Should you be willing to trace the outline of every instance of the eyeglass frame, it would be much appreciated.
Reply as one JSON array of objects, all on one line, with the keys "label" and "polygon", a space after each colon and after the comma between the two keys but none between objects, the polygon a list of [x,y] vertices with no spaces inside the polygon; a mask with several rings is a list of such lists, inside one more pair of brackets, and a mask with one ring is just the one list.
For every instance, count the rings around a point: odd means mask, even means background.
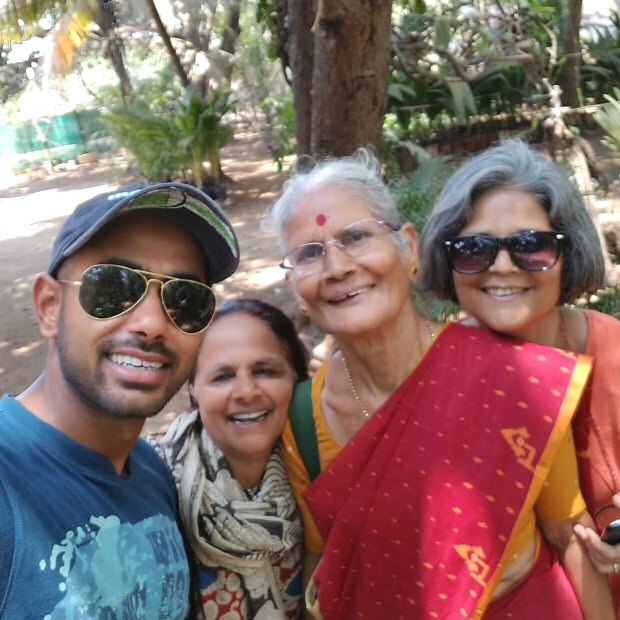
[{"label": "eyeglass frame", "polygon": [[[563,251],[563,245],[568,239],[566,234],[555,231],[528,230],[504,237],[499,237],[492,235],[480,233],[474,233],[467,235],[457,235],[443,242],[448,262],[451,268],[458,273],[465,275],[476,275],[484,272],[490,269],[497,259],[499,253],[502,249],[506,250],[510,258],[512,264],[518,268],[528,272],[543,272],[548,271],[556,265]],[[509,245],[510,240],[523,234],[528,233],[542,233],[552,235],[555,243],[556,255],[553,264],[537,269],[528,269],[520,265],[515,258],[512,250]],[[470,271],[464,272],[457,269],[454,265],[450,251],[455,241],[469,237],[482,237],[494,241],[495,251],[493,259],[486,267],[478,271]]]},{"label": "eyeglass frame", "polygon": [[[321,260],[324,260],[326,253],[327,246],[334,245],[347,256],[350,257],[345,247],[340,240],[336,238],[326,242],[321,242],[317,241],[301,244],[292,249],[288,252],[284,256],[279,264],[280,268],[293,271],[297,268],[293,265],[289,266],[285,264],[286,258],[301,248],[311,246],[322,246],[321,256]],[[339,235],[348,228],[364,222],[374,222],[382,226],[388,227],[390,233],[398,232],[400,230],[400,226],[392,224],[386,220],[379,220],[371,218],[367,218],[355,221],[348,224],[339,231]]]},{"label": "eyeglass frame", "polygon": [[[210,286],[200,281],[187,278],[179,278],[175,276],[170,276],[132,267],[110,263],[96,263],[83,270],[79,280],[68,280],[55,278],[57,282],[65,284],[70,284],[78,286],[82,286],[84,276],[87,272],[96,267],[114,267],[122,269],[126,269],[137,273],[145,279],[146,283],[144,292],[139,299],[128,308],[113,316],[109,317],[97,317],[90,314],[82,304],[80,299],[80,305],[86,314],[91,318],[98,321],[105,321],[118,318],[134,310],[146,297],[148,293],[150,284],[155,281],[161,284],[160,289],[160,294],[161,306],[168,319],[177,330],[186,335],[193,335],[202,333],[208,328],[212,321],[215,314],[216,306],[216,298],[215,293]],[[201,286],[208,290],[211,294],[213,299],[213,311],[206,325],[198,331],[193,332],[189,332],[182,329],[177,325],[170,315],[166,306],[163,295],[163,291],[165,284],[171,281],[190,282]]]}]

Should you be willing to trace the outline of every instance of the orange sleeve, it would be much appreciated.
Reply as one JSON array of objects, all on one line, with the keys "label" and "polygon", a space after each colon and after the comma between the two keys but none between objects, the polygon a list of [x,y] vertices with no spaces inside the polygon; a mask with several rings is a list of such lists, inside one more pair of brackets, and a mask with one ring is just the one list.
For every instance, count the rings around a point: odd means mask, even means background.
[{"label": "orange sleeve", "polygon": [[[324,546],[324,541],[301,494],[312,484],[295,439],[290,421],[287,420],[283,433],[283,455],[294,494],[301,514],[304,527],[305,545],[308,550],[318,554],[322,553]],[[328,365],[326,362],[319,368],[312,381],[311,395],[312,401],[312,411],[316,432],[321,471],[327,467],[335,457],[340,453],[341,447],[331,434],[324,416],[321,403],[321,397]]]},{"label": "orange sleeve", "polygon": [[579,486],[579,476],[572,429],[569,427],[559,447],[556,455],[535,505],[536,513],[539,518],[544,521],[559,521],[575,517],[586,510],[586,505]]},{"label": "orange sleeve", "polygon": [[289,420],[287,420],[282,436],[283,444],[283,457],[286,465],[289,478],[297,504],[301,514],[304,530],[305,547],[310,551],[319,554],[323,551],[324,543],[319,531],[311,515],[308,507],[302,495],[303,491],[310,485],[310,480],[309,475],[303,461],[293,434],[292,428]]}]

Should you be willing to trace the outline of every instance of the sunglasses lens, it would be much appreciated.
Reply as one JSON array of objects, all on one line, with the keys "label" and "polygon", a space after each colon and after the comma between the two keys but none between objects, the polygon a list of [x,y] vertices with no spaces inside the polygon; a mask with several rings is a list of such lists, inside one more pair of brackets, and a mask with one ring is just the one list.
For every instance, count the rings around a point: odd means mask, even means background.
[{"label": "sunglasses lens", "polygon": [[530,231],[521,233],[510,238],[510,251],[516,264],[522,269],[530,271],[539,271],[548,269],[554,266],[558,259],[558,243],[553,233],[537,231]]},{"label": "sunglasses lens", "polygon": [[472,274],[479,273],[489,268],[494,261],[497,253],[497,248],[493,238],[477,235],[458,237],[453,239],[448,249],[450,261],[454,270],[464,274]]},{"label": "sunglasses lens", "polygon": [[187,333],[196,333],[206,328],[210,322],[215,310],[215,296],[210,288],[195,281],[179,279],[167,281],[163,287],[162,296],[164,305],[169,317],[180,330]]},{"label": "sunglasses lens", "polygon": [[79,299],[84,310],[93,317],[99,319],[107,319],[112,318],[126,311],[132,307],[141,299],[145,292],[147,283],[144,277],[134,270],[113,265],[95,265],[86,271],[82,276]]}]

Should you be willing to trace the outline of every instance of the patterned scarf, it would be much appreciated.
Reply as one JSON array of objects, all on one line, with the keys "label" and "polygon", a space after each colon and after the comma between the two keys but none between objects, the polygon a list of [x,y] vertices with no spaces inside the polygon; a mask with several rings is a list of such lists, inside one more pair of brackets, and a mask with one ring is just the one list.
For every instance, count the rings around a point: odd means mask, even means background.
[{"label": "patterned scarf", "polygon": [[295,617],[301,597],[289,595],[274,564],[281,562],[288,566],[296,566],[295,574],[301,571],[301,524],[280,452],[279,444],[274,448],[259,487],[250,491],[244,490],[236,480],[225,457],[203,428],[197,409],[176,418],[158,446],[158,450],[170,467],[178,489],[181,519],[193,553],[202,566],[218,570],[235,571],[242,580],[248,603],[250,617],[271,620]]}]

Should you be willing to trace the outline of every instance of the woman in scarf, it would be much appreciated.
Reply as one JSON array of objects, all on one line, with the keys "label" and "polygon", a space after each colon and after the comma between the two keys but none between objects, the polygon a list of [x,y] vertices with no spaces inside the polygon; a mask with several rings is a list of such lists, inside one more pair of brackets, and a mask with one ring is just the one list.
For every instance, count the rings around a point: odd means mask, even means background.
[{"label": "woman in scarf", "polygon": [[[567,305],[587,292],[594,292],[603,285],[604,263],[597,233],[580,195],[559,167],[519,140],[511,140],[488,150],[466,162],[448,182],[438,200],[421,237],[422,268],[421,285],[442,297],[458,301],[477,323],[497,332],[521,339],[589,355],[595,359],[591,393],[573,422],[582,491],[590,513],[595,516],[600,531],[620,514],[612,499],[620,488],[620,322],[608,315]],[[620,618],[620,574],[620,547],[603,544],[594,530],[578,527],[576,531],[588,544],[591,557],[601,571],[609,574],[617,612]]]},{"label": "woman in scarf", "polygon": [[[525,609],[533,617],[551,619],[612,617],[609,591],[571,531],[575,523],[591,524],[577,482],[577,469],[570,423],[589,375],[590,359],[529,343],[518,344],[478,328],[455,324],[442,328],[423,319],[415,309],[409,290],[418,270],[417,239],[412,225],[403,225],[375,160],[362,153],[358,156],[324,162],[288,182],[271,215],[285,252],[282,264],[302,312],[335,338],[338,349],[313,378],[311,415],[315,426],[321,473],[312,483],[291,426],[284,428],[285,458],[304,519],[308,565],[321,556],[307,593],[312,613],[327,620],[410,618],[521,618]],[[519,590],[519,601],[503,605],[503,594]],[[556,550],[568,574],[568,578],[555,557]]]},{"label": "woman in scarf", "polygon": [[301,525],[280,452],[279,442],[295,383],[307,378],[307,355],[291,321],[277,308],[253,298],[224,302],[208,328],[189,385],[193,409],[174,420],[158,447],[174,476],[178,488],[181,519],[192,555],[196,562],[200,591],[200,607],[206,620],[219,618],[234,619],[281,620],[299,618],[301,607]]}]

